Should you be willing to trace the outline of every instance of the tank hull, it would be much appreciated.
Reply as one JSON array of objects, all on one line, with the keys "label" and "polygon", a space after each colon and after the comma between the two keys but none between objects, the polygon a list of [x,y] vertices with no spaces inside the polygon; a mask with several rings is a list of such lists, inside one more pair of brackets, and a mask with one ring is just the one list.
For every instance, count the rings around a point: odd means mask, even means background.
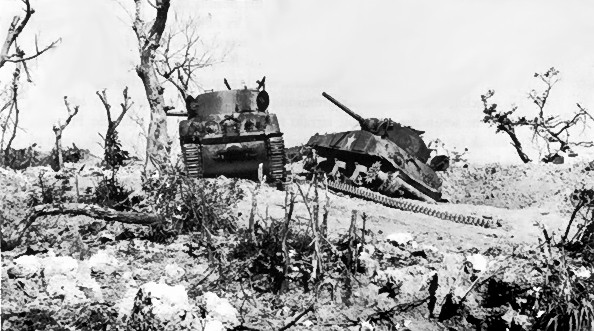
[{"label": "tank hull", "polygon": [[306,144],[315,149],[318,156],[326,160],[326,166],[319,167],[333,177],[338,175],[337,170],[341,172],[343,178],[360,186],[364,186],[389,196],[404,196],[429,201],[441,201],[441,180],[428,165],[406,151],[406,141],[402,141],[400,146],[394,142],[364,130],[358,130],[312,136]]},{"label": "tank hull", "polygon": [[258,104],[257,99],[261,92],[246,89],[212,92],[200,95],[187,101],[188,119],[180,122],[179,126],[180,138],[187,174],[192,177],[215,177],[220,176],[258,179],[259,164],[263,164],[263,173],[270,182],[283,183],[286,177],[285,168],[284,144],[276,115],[269,112]]}]

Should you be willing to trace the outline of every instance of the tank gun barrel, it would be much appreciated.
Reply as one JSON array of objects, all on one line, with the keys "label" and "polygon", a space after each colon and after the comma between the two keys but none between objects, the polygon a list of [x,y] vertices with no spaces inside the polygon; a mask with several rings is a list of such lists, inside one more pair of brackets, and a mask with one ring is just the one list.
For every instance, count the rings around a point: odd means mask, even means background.
[{"label": "tank gun barrel", "polygon": [[329,95],[325,92],[323,92],[322,95],[331,102],[349,115],[356,120],[363,126],[365,122],[365,119],[351,110],[347,107]]}]

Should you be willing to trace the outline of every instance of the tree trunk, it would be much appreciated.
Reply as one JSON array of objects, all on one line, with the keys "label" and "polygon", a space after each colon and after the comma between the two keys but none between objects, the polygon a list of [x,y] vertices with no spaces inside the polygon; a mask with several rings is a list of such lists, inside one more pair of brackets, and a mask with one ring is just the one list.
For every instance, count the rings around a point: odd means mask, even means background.
[{"label": "tree trunk", "polygon": [[58,163],[58,169],[55,170],[59,170],[63,168],[63,163],[62,144],[61,140],[62,136],[62,130],[57,129],[59,130],[54,129],[56,137],[55,143],[56,147],[56,155]]},{"label": "tree trunk", "polygon": [[168,12],[170,7],[170,0],[157,0],[154,6],[157,11],[150,29],[146,30],[146,26],[142,18],[142,0],[134,0],[136,11],[133,29],[136,33],[139,44],[140,62],[136,69],[138,75],[142,80],[149,105],[151,114],[147,140],[146,157],[144,169],[145,173],[156,170],[160,172],[166,169],[167,163],[169,157],[167,127],[165,108],[165,104],[163,96],[163,88],[159,83],[155,67],[155,54],[160,45],[160,41],[166,25]]},{"label": "tree trunk", "polygon": [[517,137],[513,128],[502,127],[502,130],[508,134],[512,141],[512,146],[516,149],[517,153],[521,159],[524,163],[529,163],[532,161],[524,152],[521,143]]},{"label": "tree trunk", "polygon": [[165,168],[169,155],[167,146],[168,142],[167,121],[164,105],[163,90],[158,81],[156,73],[151,59],[145,59],[143,55],[143,60],[140,66],[137,67],[137,73],[143,82],[150,109],[150,122],[148,132],[146,151],[145,172],[154,170],[161,171]]}]

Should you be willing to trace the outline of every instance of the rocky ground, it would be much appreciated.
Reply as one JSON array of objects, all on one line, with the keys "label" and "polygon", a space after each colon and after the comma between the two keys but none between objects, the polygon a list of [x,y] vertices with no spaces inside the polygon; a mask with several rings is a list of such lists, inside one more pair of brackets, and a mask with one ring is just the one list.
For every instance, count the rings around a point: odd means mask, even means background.
[{"label": "rocky ground", "polygon": [[[44,168],[30,168],[19,173],[0,168],[3,241],[27,231],[21,246],[2,253],[2,330],[91,330],[94,325],[103,325],[105,330],[125,329],[146,330],[140,325],[147,321],[157,330],[277,330],[290,327],[294,329],[405,330],[438,330],[475,328],[488,325],[494,330],[512,327],[528,329],[535,322],[527,307],[532,294],[525,294],[527,288],[534,292],[544,273],[526,267],[535,261],[544,228],[551,237],[563,233],[573,208],[568,194],[585,185],[594,188],[594,177],[585,164],[567,165],[470,166],[466,168],[453,168],[442,174],[444,194],[451,203],[439,207],[452,212],[501,218],[504,226],[490,229],[455,223],[386,207],[375,203],[319,189],[317,203],[314,197],[315,188],[307,184],[291,187],[296,196],[291,227],[292,267],[288,290],[279,296],[269,289],[275,274],[264,265],[275,267],[282,252],[253,251],[242,231],[213,231],[207,241],[203,231],[186,231],[182,234],[159,239],[154,229],[93,219],[83,216],[52,216],[41,218],[29,226],[20,222],[27,217],[28,208],[52,192],[51,201],[83,201],[91,196],[102,178],[111,174],[96,167],[71,164],[60,174]],[[249,181],[220,178],[207,181],[208,194],[225,200],[224,206],[216,205],[217,219],[231,220],[242,230],[253,220],[263,229],[260,240],[285,218],[287,193]],[[328,213],[328,246],[323,242],[321,270],[311,269],[316,260],[310,229],[313,205]],[[138,164],[122,168],[116,177],[133,198],[146,199]],[[357,212],[354,233],[365,233],[365,238],[352,236],[355,264],[351,274],[345,270],[345,255],[352,247],[346,238],[352,223],[353,210]],[[591,265],[572,266],[573,276],[593,280]],[[161,209],[145,204],[141,210],[157,212]],[[297,244],[298,238],[310,238],[304,247]],[[254,274],[253,270],[269,270],[269,275]],[[318,273],[325,276],[316,283],[311,281]],[[523,286],[522,294],[514,293],[515,286]]]}]

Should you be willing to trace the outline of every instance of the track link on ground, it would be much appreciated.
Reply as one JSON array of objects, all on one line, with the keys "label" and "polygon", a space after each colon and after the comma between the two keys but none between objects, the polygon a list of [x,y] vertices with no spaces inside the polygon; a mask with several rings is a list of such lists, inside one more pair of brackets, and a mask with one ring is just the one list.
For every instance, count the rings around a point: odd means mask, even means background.
[{"label": "track link on ground", "polygon": [[490,218],[465,215],[444,211],[434,207],[435,205],[415,200],[400,198],[393,198],[365,189],[360,188],[347,184],[331,180],[328,180],[328,187],[336,191],[342,192],[388,206],[394,208],[415,213],[419,213],[445,220],[451,221],[459,223],[489,228],[494,228],[502,226],[502,220]]}]

